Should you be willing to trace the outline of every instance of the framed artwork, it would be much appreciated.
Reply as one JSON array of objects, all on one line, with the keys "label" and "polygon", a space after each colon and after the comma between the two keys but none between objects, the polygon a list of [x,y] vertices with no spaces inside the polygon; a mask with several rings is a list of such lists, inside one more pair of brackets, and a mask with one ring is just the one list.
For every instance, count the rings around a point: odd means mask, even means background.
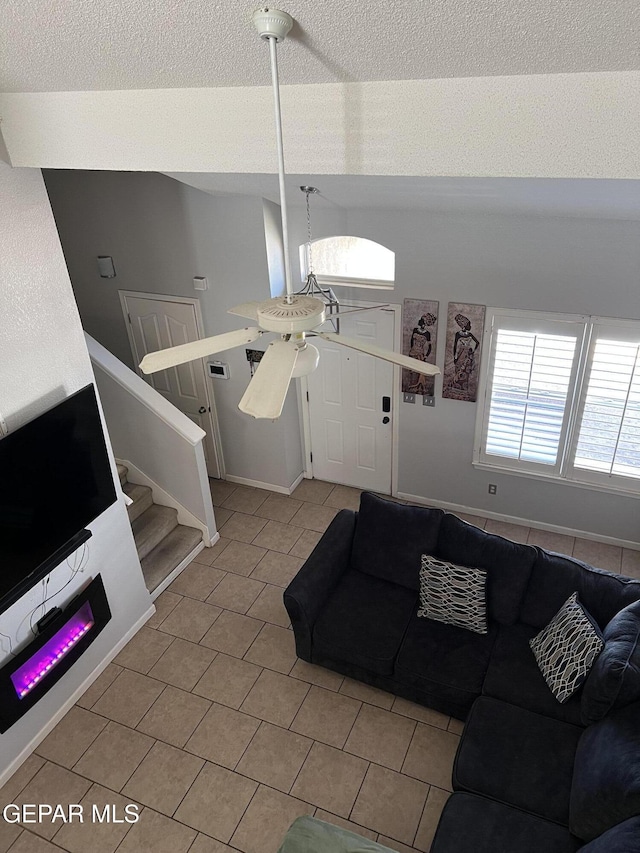
[{"label": "framed artwork", "polygon": [[445,360],[443,379],[443,397],[453,399],[472,402],[476,402],[485,314],[485,306],[463,303],[448,303]]},{"label": "framed artwork", "polygon": [[[435,364],[437,341],[437,330],[439,302],[425,300],[405,299],[403,303],[403,317],[402,322],[403,330],[402,353],[406,355],[428,363]],[[411,393],[427,396],[434,396],[435,377],[421,374],[407,369],[402,369],[402,393]]]}]

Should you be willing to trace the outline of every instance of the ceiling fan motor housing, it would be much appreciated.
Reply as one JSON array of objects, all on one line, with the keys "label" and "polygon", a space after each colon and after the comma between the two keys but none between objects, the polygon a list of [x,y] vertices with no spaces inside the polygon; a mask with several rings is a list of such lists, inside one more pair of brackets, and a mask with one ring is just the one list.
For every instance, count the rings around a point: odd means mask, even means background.
[{"label": "ceiling fan motor housing", "polygon": [[258,323],[261,329],[282,334],[290,334],[309,331],[322,324],[325,320],[325,305],[322,300],[304,295],[294,295],[289,303],[286,297],[277,297],[266,301],[257,308]]}]

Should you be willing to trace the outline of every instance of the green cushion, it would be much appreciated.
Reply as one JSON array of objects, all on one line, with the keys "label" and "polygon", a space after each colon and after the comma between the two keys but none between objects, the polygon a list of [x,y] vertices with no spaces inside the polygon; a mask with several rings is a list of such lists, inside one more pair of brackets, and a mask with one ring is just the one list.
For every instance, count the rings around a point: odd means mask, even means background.
[{"label": "green cushion", "polygon": [[395,853],[391,849],[356,834],[320,820],[308,816],[304,816],[296,819],[292,824],[286,834],[278,853]]}]

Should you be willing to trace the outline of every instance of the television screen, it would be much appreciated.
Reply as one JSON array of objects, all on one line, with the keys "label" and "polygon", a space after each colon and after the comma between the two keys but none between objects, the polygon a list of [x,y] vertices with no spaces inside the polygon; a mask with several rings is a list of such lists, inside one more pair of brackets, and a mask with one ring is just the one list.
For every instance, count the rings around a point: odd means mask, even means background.
[{"label": "television screen", "polygon": [[55,566],[51,561],[62,548],[117,499],[93,384],[88,386],[0,440],[0,610],[4,609]]}]

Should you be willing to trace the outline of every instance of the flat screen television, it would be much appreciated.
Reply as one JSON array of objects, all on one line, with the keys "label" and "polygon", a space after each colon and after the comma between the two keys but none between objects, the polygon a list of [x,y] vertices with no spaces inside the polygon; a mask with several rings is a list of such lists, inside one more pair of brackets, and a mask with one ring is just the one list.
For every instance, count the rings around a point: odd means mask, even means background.
[{"label": "flat screen television", "polygon": [[94,388],[90,384],[0,440],[0,613],[8,607],[64,559],[90,535],[83,530],[117,499]]}]

